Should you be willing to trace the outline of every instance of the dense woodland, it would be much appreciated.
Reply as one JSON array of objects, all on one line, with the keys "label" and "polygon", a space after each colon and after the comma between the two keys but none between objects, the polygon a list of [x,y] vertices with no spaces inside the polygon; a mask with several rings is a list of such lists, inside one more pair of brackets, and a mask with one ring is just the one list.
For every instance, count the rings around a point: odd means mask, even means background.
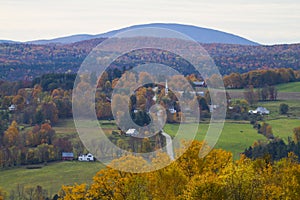
[{"label": "dense woodland", "polygon": [[[17,44],[0,44],[0,68],[1,79],[10,80],[26,80],[38,77],[46,73],[63,73],[67,72],[76,73],[84,59],[92,49],[105,39],[94,39],[66,45],[53,44],[49,45]],[[300,65],[299,60],[300,44],[267,46],[251,46],[220,44],[203,44],[204,47],[215,62],[219,69],[222,75],[228,75],[231,73],[244,73],[252,70],[261,69],[290,68],[298,70]],[[130,65],[135,63],[134,60],[139,60],[144,63],[153,60],[157,62],[164,59],[163,63],[173,67],[185,75],[190,74],[194,72],[189,63],[183,60],[179,62],[174,62],[177,56],[166,56],[162,51],[142,58],[131,57],[131,53],[127,55],[127,60],[130,59]],[[120,71],[126,63],[126,58],[120,64],[119,60],[115,63],[115,67],[119,67]]]},{"label": "dense woodland", "polygon": [[300,72],[298,71],[293,70],[290,68],[281,68],[279,69],[257,70],[247,72],[242,74],[236,73],[232,73],[229,75],[224,76],[223,80],[224,82],[224,86],[228,89],[239,89],[246,88],[250,86],[252,86],[256,88],[262,88],[266,86],[272,86],[278,84],[299,81],[300,79]]}]

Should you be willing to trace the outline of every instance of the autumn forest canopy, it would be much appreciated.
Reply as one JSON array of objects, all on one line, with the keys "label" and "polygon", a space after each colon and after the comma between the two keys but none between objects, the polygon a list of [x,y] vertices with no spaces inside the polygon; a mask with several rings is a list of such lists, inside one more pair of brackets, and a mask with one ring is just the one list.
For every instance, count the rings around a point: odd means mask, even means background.
[{"label": "autumn forest canopy", "polygon": [[[1,75],[0,79],[11,80],[26,80],[38,77],[46,73],[76,73],[85,57],[91,52],[91,50],[105,39],[94,39],[92,40],[84,41],[71,44],[62,45],[58,44],[41,45],[25,44],[0,44],[0,47]],[[232,45],[228,44],[201,44],[212,58],[219,69],[222,75],[228,75],[231,73],[244,73],[252,70],[259,69],[290,68],[297,70],[300,64],[299,61],[300,44],[265,46]],[[190,68],[188,63],[184,62],[178,64],[174,63],[174,57],[170,56],[162,56],[163,54],[159,53],[147,56],[142,58],[141,62],[148,62],[154,59],[157,61],[162,60],[169,66],[173,66],[185,75],[195,72]],[[120,63],[116,62],[114,66],[122,70],[124,62]],[[129,67],[135,67],[131,65],[135,58],[128,54],[127,58],[131,60]]]},{"label": "autumn forest canopy", "polygon": [[[202,77],[189,62],[174,53],[155,49],[145,49],[129,52],[115,60],[98,79],[96,71],[76,75],[81,64],[92,49],[105,39],[94,39],[65,45],[59,44],[40,45],[26,44],[0,44],[0,173],[10,170],[21,169],[40,169],[64,160],[63,153],[72,153],[71,163],[76,165],[78,157],[89,152],[77,134],[72,119],[75,112],[71,106],[81,106],[80,114],[84,117],[95,111],[95,121],[104,126],[105,137],[116,146],[125,151],[111,150],[106,141],[92,141],[93,146],[97,149],[97,156],[114,159],[109,166],[102,169],[89,182],[83,181],[75,183],[59,185],[59,190],[50,195],[41,185],[27,187],[19,186],[9,191],[0,189],[0,198],[23,199],[189,199],[299,199],[300,181],[300,132],[299,121],[300,109],[297,89],[300,82],[300,45],[250,46],[223,44],[202,44],[212,57],[222,76],[214,74],[209,77]],[[220,140],[220,146],[225,149],[211,149],[210,153],[203,158],[199,156],[199,150],[206,143],[202,134],[209,125],[211,117],[220,112],[224,109],[225,127],[223,134],[230,134]],[[156,77],[148,72],[137,72],[133,70],[136,66],[147,63],[160,63],[179,71],[182,75],[167,76],[162,69]],[[155,151],[166,147],[167,139],[163,130],[169,130],[169,137],[174,139],[181,123],[186,128],[178,146],[174,147],[175,160],[171,162],[171,156],[164,151]],[[160,107],[164,111],[166,126],[153,134],[153,128],[146,125],[157,120]],[[221,93],[219,88],[214,88],[214,83],[219,81],[225,84],[224,104],[214,100]],[[131,128],[126,119],[130,119],[139,126],[132,132],[144,137],[138,139],[127,133]],[[197,125],[197,133],[193,141],[187,140],[191,133],[188,125]],[[279,89],[283,85],[293,85],[292,92],[287,93]],[[86,98],[95,92],[93,105],[86,105]],[[154,153],[146,156],[136,156],[136,153],[150,153]],[[125,172],[114,169],[114,165],[126,169]],[[121,107],[129,110],[128,114],[117,109]],[[143,173],[135,173],[138,169],[151,172]],[[160,105],[151,116],[154,105]],[[188,149],[183,148],[183,144],[192,144]],[[192,116],[200,115],[195,121]],[[86,121],[87,128],[92,124]],[[167,163],[172,163],[166,167],[161,168]],[[75,94],[79,94],[79,98],[74,98]],[[277,120],[284,123],[276,124]],[[73,128],[69,127],[72,120]],[[283,100],[282,96],[289,97]],[[130,93],[129,97],[124,94]]]},{"label": "autumn forest canopy", "polygon": [[[121,172],[108,167],[98,172],[93,179],[93,183],[89,185],[84,184],[69,186],[63,186],[60,195],[63,199],[196,199],[229,199],[233,200],[244,199],[297,199],[300,185],[300,167],[294,154],[290,153],[288,157],[274,163],[267,157],[255,160],[251,160],[243,156],[238,161],[233,161],[231,153],[221,150],[213,150],[204,158],[199,158],[199,153],[202,143],[194,141],[188,150],[178,159],[165,168],[151,172],[137,174],[126,172]],[[147,167],[147,162],[140,157],[134,157],[130,155],[122,159],[122,164],[124,168],[137,168],[142,169]],[[154,158],[153,161],[156,165],[161,165],[169,159],[167,155],[161,154]]]}]

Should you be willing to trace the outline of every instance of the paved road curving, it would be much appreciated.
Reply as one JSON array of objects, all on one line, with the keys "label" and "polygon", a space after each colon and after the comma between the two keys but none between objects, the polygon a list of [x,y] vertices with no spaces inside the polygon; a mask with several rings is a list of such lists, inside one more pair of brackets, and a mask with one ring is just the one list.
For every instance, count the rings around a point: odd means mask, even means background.
[{"label": "paved road curving", "polygon": [[167,143],[166,147],[167,153],[169,156],[171,160],[174,160],[174,156],[173,145],[171,136],[166,133],[163,131],[162,130],[162,134],[166,139],[166,145]]}]

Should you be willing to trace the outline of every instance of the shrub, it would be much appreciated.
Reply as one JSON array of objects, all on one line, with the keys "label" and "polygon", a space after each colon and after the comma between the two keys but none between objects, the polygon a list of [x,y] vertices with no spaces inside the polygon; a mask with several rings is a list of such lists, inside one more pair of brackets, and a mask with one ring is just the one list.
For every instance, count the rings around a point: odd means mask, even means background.
[{"label": "shrub", "polygon": [[280,114],[287,114],[288,110],[289,110],[289,106],[286,104],[282,103],[281,105],[280,103],[280,107],[279,110]]}]

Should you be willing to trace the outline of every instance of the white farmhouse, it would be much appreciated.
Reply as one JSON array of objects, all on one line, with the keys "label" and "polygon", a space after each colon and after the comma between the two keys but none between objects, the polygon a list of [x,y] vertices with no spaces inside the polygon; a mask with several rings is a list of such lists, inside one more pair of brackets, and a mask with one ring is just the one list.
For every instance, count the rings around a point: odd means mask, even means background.
[{"label": "white farmhouse", "polygon": [[263,107],[259,107],[255,110],[249,110],[248,113],[251,114],[259,114],[263,115],[263,114],[267,115],[270,114],[270,111]]},{"label": "white farmhouse", "polygon": [[8,111],[13,111],[17,110],[17,109],[16,105],[12,104],[13,105],[10,105],[8,109],[10,110]]},{"label": "white farmhouse", "polygon": [[86,154],[88,155],[80,155],[78,158],[79,161],[89,161],[87,162],[91,161],[94,161],[94,156],[90,153]]}]

